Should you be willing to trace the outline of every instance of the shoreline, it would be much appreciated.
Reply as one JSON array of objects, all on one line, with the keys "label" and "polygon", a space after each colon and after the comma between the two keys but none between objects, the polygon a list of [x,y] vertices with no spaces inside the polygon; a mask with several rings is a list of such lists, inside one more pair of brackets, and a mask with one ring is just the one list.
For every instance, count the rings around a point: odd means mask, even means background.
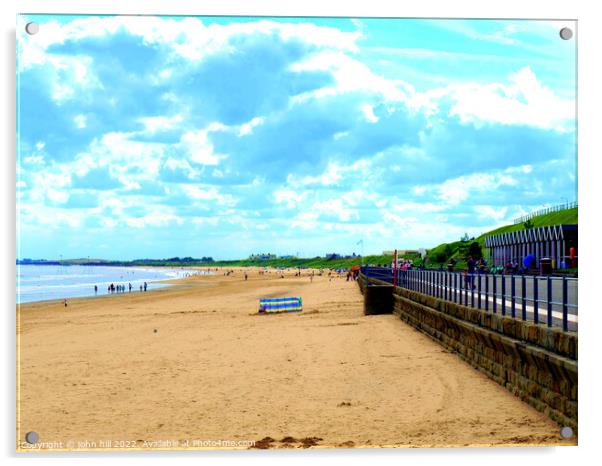
[{"label": "shoreline", "polygon": [[[39,282],[36,285],[34,276],[27,276],[28,282],[23,286],[30,289],[22,293],[27,299],[19,303],[20,293],[20,277],[17,273],[17,291],[15,300],[17,306],[32,303],[52,302],[85,298],[94,298],[144,292],[138,287],[145,282],[149,285],[147,292],[171,286],[186,276],[144,277],[140,278],[131,276],[111,279],[109,274],[97,280],[93,280],[89,282],[73,283],[63,283],[57,284],[53,280],[49,283]],[[176,274],[198,274],[209,275],[215,272],[192,268],[156,267],[145,267],[139,266],[131,267],[112,266],[112,268],[120,270],[129,269],[128,273],[132,272],[147,273],[160,270],[166,273],[172,272]],[[106,289],[110,283],[124,285],[134,283],[131,292],[127,287],[124,291],[109,293]],[[60,294],[60,296],[48,297],[45,294]],[[81,269],[83,267],[88,268],[97,266],[87,266],[75,265]],[[32,288],[43,293],[31,293]],[[80,278],[86,278],[86,273],[82,273]],[[98,292],[93,291],[94,286],[98,286]],[[55,268],[64,266],[48,265]],[[37,294],[41,294],[41,299],[37,299]],[[60,274],[56,274],[56,278],[60,278]],[[34,284],[29,283],[34,278]],[[120,273],[116,271],[114,277]],[[35,265],[33,267],[45,267]]]}]

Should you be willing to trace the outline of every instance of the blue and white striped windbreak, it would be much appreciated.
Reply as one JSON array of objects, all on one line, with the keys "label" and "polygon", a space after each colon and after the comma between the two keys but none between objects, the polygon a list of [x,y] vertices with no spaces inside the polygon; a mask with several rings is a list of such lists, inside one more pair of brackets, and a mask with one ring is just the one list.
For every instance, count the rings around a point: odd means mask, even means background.
[{"label": "blue and white striped windbreak", "polygon": [[259,300],[259,313],[295,312],[302,311],[302,299],[299,297],[291,297],[289,298],[264,298]]}]

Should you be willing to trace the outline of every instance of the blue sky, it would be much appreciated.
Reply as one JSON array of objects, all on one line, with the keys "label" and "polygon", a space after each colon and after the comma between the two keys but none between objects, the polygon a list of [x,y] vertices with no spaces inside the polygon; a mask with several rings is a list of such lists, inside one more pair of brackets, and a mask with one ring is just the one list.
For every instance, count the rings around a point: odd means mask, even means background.
[{"label": "blue sky", "polygon": [[[560,41],[558,30],[569,23],[540,21],[283,18],[83,17],[45,15],[18,17],[18,147],[17,168],[18,256],[31,258],[86,257],[121,259],[182,256],[236,258],[259,252],[313,256],[330,252],[359,253],[358,241],[363,238],[365,254],[396,248],[430,247],[458,239],[466,232],[474,236],[539,207],[576,200],[575,41]],[[41,24],[39,33],[29,37],[22,26],[32,19]]]}]

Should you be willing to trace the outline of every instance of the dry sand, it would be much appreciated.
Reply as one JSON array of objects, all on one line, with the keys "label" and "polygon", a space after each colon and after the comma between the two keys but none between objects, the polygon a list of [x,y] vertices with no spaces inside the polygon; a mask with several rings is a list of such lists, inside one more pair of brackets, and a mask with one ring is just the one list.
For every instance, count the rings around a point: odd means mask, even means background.
[{"label": "dry sand", "polygon": [[[228,447],[247,448],[245,441],[257,441],[256,447],[274,448],[412,446],[573,445],[577,441],[560,439],[559,426],[437,344],[393,316],[362,316],[362,297],[356,283],[339,278],[295,276],[290,271],[283,280],[273,271],[265,276],[252,269],[246,282],[240,269],[230,276],[196,276],[180,281],[177,286],[145,293],[135,292],[113,296],[70,300],[67,309],[59,301],[22,305],[19,312],[18,439],[23,439],[27,431],[37,431],[44,448],[115,448]],[[302,296],[304,312],[255,316],[259,297]]]}]

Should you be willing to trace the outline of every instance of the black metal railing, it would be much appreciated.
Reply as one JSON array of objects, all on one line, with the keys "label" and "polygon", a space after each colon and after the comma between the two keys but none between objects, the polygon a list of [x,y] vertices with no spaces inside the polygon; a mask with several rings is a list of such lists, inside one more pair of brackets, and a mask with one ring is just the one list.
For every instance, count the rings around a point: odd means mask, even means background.
[{"label": "black metal railing", "polygon": [[574,208],[579,207],[577,202],[566,203],[541,209],[538,210],[514,219],[514,224],[524,223],[534,217],[551,213],[557,212]]},{"label": "black metal railing", "polygon": [[390,283],[396,282],[397,286],[463,305],[524,320],[531,320],[536,323],[544,323],[551,327],[560,327],[566,331],[578,331],[578,278],[568,277],[527,275],[451,272],[425,269],[397,270],[396,280],[392,269],[384,267],[363,266],[362,272],[366,277],[380,280]]}]

